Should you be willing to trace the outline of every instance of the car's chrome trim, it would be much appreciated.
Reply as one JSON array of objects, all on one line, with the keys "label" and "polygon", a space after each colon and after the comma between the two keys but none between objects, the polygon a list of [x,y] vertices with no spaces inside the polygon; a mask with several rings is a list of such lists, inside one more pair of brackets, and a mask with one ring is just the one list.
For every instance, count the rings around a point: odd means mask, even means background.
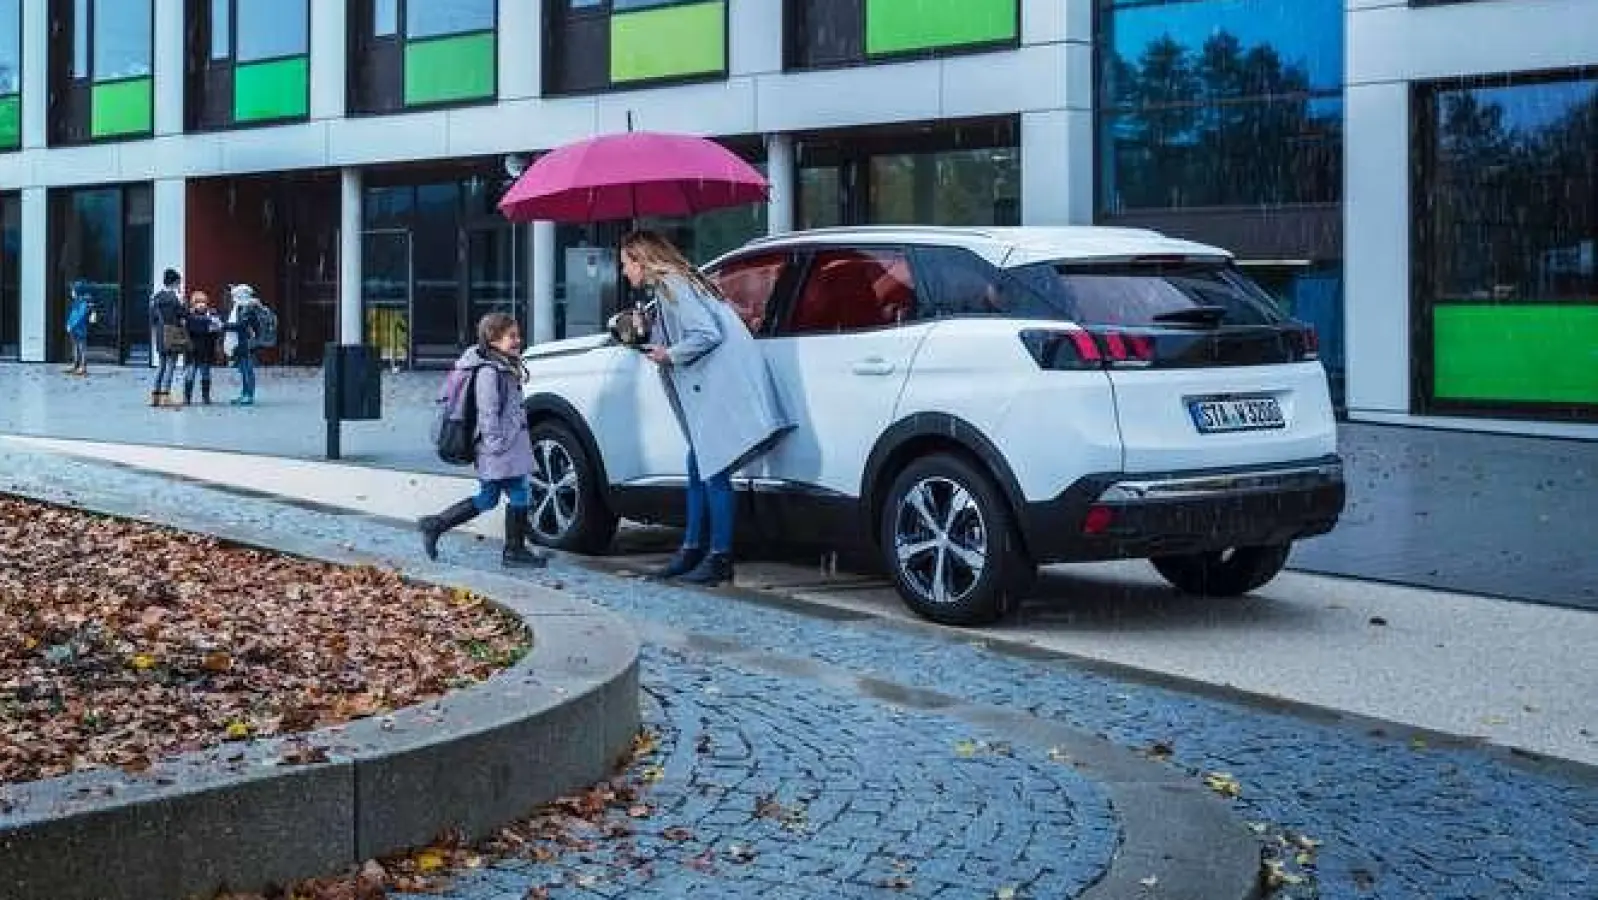
[{"label": "car's chrome trim", "polygon": [[[799,481],[758,477],[743,477],[735,476],[732,480],[734,489],[759,493],[777,493],[798,494],[823,497],[848,498],[846,494],[821,486]],[[665,475],[661,476],[648,476],[629,480],[612,486],[621,489],[658,489],[662,488],[685,489],[688,481],[685,476]]]},{"label": "car's chrome trim", "polygon": [[1144,479],[1131,478],[1113,483],[1099,495],[1096,502],[1112,504],[1162,500],[1209,498],[1226,495],[1309,489],[1342,483],[1344,470],[1340,461],[1303,466],[1252,469],[1218,474]]}]

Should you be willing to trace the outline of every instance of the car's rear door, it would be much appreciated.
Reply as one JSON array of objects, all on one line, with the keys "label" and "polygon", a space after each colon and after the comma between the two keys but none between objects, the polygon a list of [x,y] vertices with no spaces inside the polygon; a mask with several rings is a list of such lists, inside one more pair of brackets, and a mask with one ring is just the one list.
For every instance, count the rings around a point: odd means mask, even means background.
[{"label": "car's rear door", "polygon": [[1077,261],[1030,267],[1023,274],[1029,282],[1051,292],[1077,324],[1095,334],[1112,384],[1123,445],[1125,472],[1164,472],[1304,460],[1336,452],[1336,431],[1325,373],[1317,359],[1313,330],[1284,316],[1267,295],[1225,260],[1154,257],[1103,261]]}]

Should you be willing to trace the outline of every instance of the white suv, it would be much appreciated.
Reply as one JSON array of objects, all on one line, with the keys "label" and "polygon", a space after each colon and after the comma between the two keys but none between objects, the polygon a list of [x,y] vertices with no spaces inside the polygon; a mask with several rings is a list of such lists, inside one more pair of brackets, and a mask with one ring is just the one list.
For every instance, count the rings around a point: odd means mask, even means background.
[{"label": "white suv", "polygon": [[[997,619],[1026,590],[1040,563],[1148,557],[1163,576],[1184,592],[1237,595],[1266,584],[1284,567],[1293,541],[1333,529],[1346,498],[1334,418],[1313,330],[1282,315],[1270,297],[1236,270],[1227,252],[1148,231],[1094,227],[978,229],[883,227],[815,230],[756,240],[705,267],[761,341],[796,429],[770,454],[737,474],[741,535],[876,553],[909,607],[935,621],[968,625]],[[651,363],[602,334],[532,347],[527,402],[535,455],[533,536],[548,547],[600,553],[610,544],[619,518],[680,524],[687,449]]]}]

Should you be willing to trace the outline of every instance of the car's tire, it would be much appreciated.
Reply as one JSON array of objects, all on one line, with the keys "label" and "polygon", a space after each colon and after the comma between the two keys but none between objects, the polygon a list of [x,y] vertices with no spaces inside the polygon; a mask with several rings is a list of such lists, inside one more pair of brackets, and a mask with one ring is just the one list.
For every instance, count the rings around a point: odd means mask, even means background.
[{"label": "car's tire", "polygon": [[1014,603],[1018,589],[1036,569],[1021,550],[1010,507],[989,476],[967,460],[950,454],[935,454],[913,460],[893,480],[878,515],[879,545],[882,563],[906,605],[920,616],[945,625],[978,625],[1001,619]]},{"label": "car's tire", "polygon": [[1151,562],[1157,571],[1170,583],[1183,592],[1200,596],[1221,597],[1240,596],[1265,585],[1277,576],[1284,568],[1291,550],[1291,543],[1276,545],[1233,548],[1227,550],[1169,556],[1153,557]]},{"label": "car's tire", "polygon": [[529,434],[533,450],[529,538],[540,545],[559,550],[598,555],[610,547],[618,526],[618,518],[606,505],[600,490],[596,466],[576,434],[565,424],[551,419],[532,424]]}]

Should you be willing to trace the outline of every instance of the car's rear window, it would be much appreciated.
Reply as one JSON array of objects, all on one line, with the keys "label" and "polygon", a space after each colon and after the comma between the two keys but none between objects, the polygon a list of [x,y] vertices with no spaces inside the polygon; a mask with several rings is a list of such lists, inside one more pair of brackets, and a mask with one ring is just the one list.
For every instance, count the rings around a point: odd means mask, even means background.
[{"label": "car's rear window", "polygon": [[1037,264],[1010,269],[1011,274],[1038,294],[1057,314],[1084,325],[1178,326],[1195,322],[1186,315],[1212,308],[1216,318],[1207,324],[1227,326],[1272,325],[1286,320],[1268,293],[1230,265],[1196,263],[1162,264],[1138,263],[1109,264]]}]

